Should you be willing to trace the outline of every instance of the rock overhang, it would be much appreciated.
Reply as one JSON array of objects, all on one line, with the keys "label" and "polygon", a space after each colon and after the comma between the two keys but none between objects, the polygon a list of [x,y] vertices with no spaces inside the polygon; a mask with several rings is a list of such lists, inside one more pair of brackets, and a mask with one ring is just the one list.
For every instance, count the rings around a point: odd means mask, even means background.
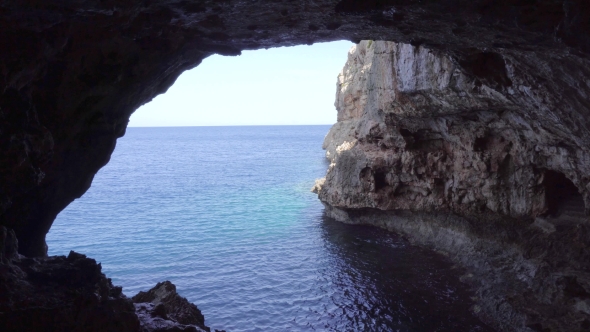
[{"label": "rock overhang", "polygon": [[511,85],[502,69],[504,53],[520,60],[512,69],[536,76],[538,67],[547,66],[570,76],[584,88],[575,91],[575,84],[567,84],[562,92],[565,99],[575,104],[576,114],[567,122],[574,125],[572,133],[583,144],[588,136],[587,114],[589,109],[585,96],[587,81],[578,80],[587,76],[586,60],[590,51],[589,23],[590,7],[585,1],[402,1],[398,0],[372,1],[184,1],[180,0],[126,1],[85,1],[71,2],[34,0],[25,2],[0,1],[0,118],[1,167],[0,172],[0,224],[15,229],[20,240],[22,253],[31,256],[45,255],[44,237],[57,213],[87,190],[95,173],[108,161],[118,138],[123,135],[130,113],[167,89],[182,72],[197,65],[210,54],[236,55],[245,50],[346,39],[357,42],[362,39],[389,40],[418,45],[446,54],[468,75],[507,90]]}]

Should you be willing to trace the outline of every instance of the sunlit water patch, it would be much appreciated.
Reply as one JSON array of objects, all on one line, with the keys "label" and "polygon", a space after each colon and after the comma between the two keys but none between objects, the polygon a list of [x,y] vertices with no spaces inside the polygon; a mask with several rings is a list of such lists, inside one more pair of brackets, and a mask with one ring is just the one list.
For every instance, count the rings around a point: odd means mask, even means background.
[{"label": "sunlit water patch", "polygon": [[278,126],[260,127],[129,128],[125,137],[120,140],[109,164],[98,173],[90,190],[60,214],[47,237],[50,254],[66,254],[71,250],[82,252],[102,263],[104,272],[129,295],[151,288],[159,281],[169,280],[176,284],[179,293],[198,305],[210,327],[233,331],[487,331],[486,327],[470,313],[470,294],[458,280],[458,272],[447,261],[429,251],[414,247],[395,235],[374,228],[346,225],[324,218],[322,205],[310,191],[315,179],[325,175],[327,164],[320,146],[329,126]]}]

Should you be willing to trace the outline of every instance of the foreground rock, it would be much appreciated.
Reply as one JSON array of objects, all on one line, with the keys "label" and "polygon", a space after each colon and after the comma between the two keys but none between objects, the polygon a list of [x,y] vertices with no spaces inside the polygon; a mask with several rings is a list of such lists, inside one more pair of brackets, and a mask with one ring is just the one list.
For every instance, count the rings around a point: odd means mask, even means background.
[{"label": "foreground rock", "polygon": [[68,256],[57,256],[45,258],[23,258],[19,260],[0,264],[0,330],[5,331],[139,331],[140,324],[131,301],[122,294],[120,287],[114,287],[111,283],[100,271],[101,267],[95,261],[75,252],[71,252]]},{"label": "foreground rock", "polygon": [[146,332],[159,331],[180,331],[195,332],[210,331],[210,329],[204,325],[204,317],[196,306],[176,293],[176,286],[168,281],[159,283],[147,292],[140,292],[132,298],[141,324],[142,331]]},{"label": "foreground rock", "polygon": [[[0,325],[0,331],[12,332],[31,331],[125,331],[209,331],[199,310],[175,292],[175,286],[168,282],[159,284],[149,292],[137,294],[142,300],[155,302],[136,305],[122,293],[122,288],[113,286],[110,279],[101,272],[101,266],[95,260],[73,251],[67,256],[55,256],[43,258],[25,258],[17,253],[18,242],[13,231],[0,226]],[[165,285],[164,292],[156,292],[164,297],[145,297],[161,285]],[[151,313],[161,317],[152,318]]]},{"label": "foreground rock", "polygon": [[590,221],[588,215],[590,204],[590,131],[586,125],[585,100],[563,97],[590,93],[590,87],[579,85],[590,66],[587,60],[581,60],[578,66],[566,70],[557,64],[560,60],[548,54],[535,54],[536,62],[545,64],[534,73],[523,71],[523,59],[506,50],[502,53],[480,53],[461,65],[445,54],[422,47],[388,42],[363,41],[351,50],[347,64],[339,77],[337,96],[338,122],[325,138],[324,147],[331,164],[325,179],[318,180],[314,189],[325,204],[328,215],[345,222],[371,224],[404,234],[416,243],[444,252],[471,269],[471,276],[478,290],[481,316],[502,331],[574,331],[590,329]]}]

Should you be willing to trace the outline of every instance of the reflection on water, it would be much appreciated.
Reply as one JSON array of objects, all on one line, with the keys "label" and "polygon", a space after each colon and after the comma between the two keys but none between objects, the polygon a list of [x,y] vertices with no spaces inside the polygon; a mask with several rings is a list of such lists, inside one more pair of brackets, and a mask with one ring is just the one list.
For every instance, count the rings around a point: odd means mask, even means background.
[{"label": "reflection on water", "polygon": [[460,272],[441,256],[430,251],[413,246],[400,237],[373,227],[343,224],[325,217],[322,224],[322,234],[325,246],[331,257],[330,264],[332,271],[326,271],[331,277],[336,289],[340,290],[331,296],[332,303],[337,307],[330,324],[330,330],[341,331],[486,331],[490,330],[469,312],[470,303],[469,299],[470,293],[458,279]]}]

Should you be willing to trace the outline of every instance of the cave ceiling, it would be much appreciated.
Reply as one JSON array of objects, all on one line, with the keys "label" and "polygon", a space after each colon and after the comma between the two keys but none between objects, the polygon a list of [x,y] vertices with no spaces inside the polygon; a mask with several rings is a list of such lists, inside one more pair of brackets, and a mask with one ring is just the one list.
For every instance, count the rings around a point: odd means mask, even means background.
[{"label": "cave ceiling", "polygon": [[[369,0],[365,1],[343,0],[285,1],[230,0],[220,1],[156,0],[133,1],[95,0],[58,1],[44,0],[10,1],[0,0],[0,224],[14,229],[21,243],[20,250],[24,255],[41,256],[46,254],[45,235],[59,212],[88,189],[96,172],[107,163],[119,137],[124,135],[129,117],[138,107],[167,90],[182,72],[196,66],[206,57],[213,54],[233,56],[247,50],[341,40],[359,41],[365,39],[394,41],[418,45],[449,55],[466,74],[486,80],[504,80],[502,75],[493,70],[504,53],[521,60],[520,69],[531,76],[543,64],[557,64],[561,72],[585,73],[590,47],[590,3],[582,0],[476,0]],[[589,81],[568,84],[565,97],[574,100],[579,116],[570,120],[580,126],[573,134],[585,142],[589,131],[584,119],[588,118],[587,94]],[[537,81],[541,86],[548,79],[540,76]]]}]

